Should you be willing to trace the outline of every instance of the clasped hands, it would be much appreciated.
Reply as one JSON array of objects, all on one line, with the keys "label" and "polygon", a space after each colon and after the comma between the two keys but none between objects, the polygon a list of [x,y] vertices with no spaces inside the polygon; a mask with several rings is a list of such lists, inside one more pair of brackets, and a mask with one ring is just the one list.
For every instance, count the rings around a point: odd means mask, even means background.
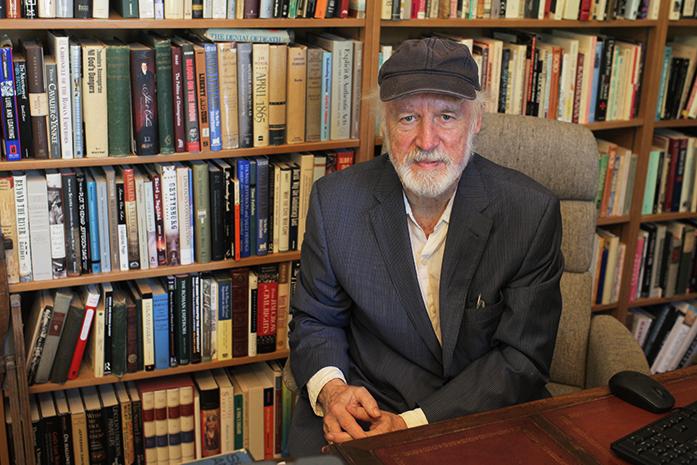
[{"label": "clasped hands", "polygon": [[[324,386],[317,398],[324,411],[324,417],[323,426],[324,436],[328,443],[338,443],[399,430],[406,429],[407,425],[401,416],[379,409],[377,403],[371,394],[364,387],[352,386],[345,383],[339,379],[333,379]],[[362,428],[358,421],[370,424],[368,432]]]}]

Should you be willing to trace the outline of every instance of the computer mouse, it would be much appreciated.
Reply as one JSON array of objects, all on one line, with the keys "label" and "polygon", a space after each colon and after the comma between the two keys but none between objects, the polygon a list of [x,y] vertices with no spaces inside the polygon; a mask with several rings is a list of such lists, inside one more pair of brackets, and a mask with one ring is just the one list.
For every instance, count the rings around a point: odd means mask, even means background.
[{"label": "computer mouse", "polygon": [[648,375],[634,371],[623,371],[614,375],[609,381],[609,387],[611,392],[619,398],[631,404],[654,413],[662,413],[672,409],[675,403],[675,399],[665,387]]}]

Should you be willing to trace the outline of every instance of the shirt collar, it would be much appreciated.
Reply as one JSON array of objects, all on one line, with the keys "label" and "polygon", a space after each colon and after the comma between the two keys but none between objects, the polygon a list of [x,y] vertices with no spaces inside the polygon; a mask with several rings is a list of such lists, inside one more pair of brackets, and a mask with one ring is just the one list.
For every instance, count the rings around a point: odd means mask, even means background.
[{"label": "shirt collar", "polygon": [[[442,223],[449,224],[453,204],[456,191],[455,191],[449,200],[444,211],[443,212],[434,229],[434,230],[438,228]],[[407,216],[414,224],[418,226],[418,223],[415,218],[411,207],[405,192],[402,189],[404,203]]]}]

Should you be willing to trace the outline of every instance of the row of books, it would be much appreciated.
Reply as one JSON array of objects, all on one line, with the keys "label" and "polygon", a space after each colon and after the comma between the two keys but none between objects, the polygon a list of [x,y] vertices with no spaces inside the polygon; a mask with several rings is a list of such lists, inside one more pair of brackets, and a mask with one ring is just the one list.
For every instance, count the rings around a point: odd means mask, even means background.
[{"label": "row of books", "polygon": [[[628,120],[638,115],[643,48],[643,44],[617,40],[609,37],[563,31],[541,34],[525,31],[493,31],[493,38],[483,37],[472,38],[443,34],[468,46],[480,70],[480,82],[488,97],[487,111],[492,113],[521,114],[583,124],[597,121]],[[381,63],[391,55],[392,46],[381,46]]]},{"label": "row of books", "polygon": [[656,119],[697,118],[697,82],[695,78],[697,65],[697,36],[679,36],[665,46],[664,51],[656,113]]},{"label": "row of books", "polygon": [[[29,398],[36,463],[52,465],[84,465],[124,463],[161,464],[177,465],[184,462],[230,452],[246,447],[255,459],[280,458],[285,450],[293,404],[293,395],[281,382],[282,366],[277,361],[227,369],[198,372],[189,377],[184,375],[155,380],[100,385],[36,395]],[[14,435],[12,418],[6,415],[9,437]]]},{"label": "row of books", "polygon": [[592,289],[592,303],[599,305],[609,304],[617,302],[619,295],[626,245],[620,241],[619,236],[606,229],[598,228],[594,237],[593,252],[590,268],[593,274]]},{"label": "row of books", "polygon": [[224,160],[198,161],[184,163],[106,167],[6,173],[0,179],[0,222],[4,236],[11,245],[4,250],[9,283],[57,279],[91,273],[122,271],[199,263],[300,250],[312,183],[327,172],[345,168],[353,163],[353,152],[349,149],[315,155],[307,153],[269,158],[265,156]]},{"label": "row of books", "polygon": [[642,214],[647,215],[668,212],[697,212],[697,168],[695,159],[697,138],[673,130],[659,129],[654,132],[653,146],[649,154],[649,158],[644,195],[642,205]]},{"label": "row of books", "polygon": [[665,223],[645,223],[641,224],[634,256],[630,292],[630,300],[651,297],[670,297],[683,294],[697,290],[697,266],[695,266],[695,236],[697,232],[697,220],[690,219]]},{"label": "row of books", "polygon": [[606,217],[628,215],[630,211],[632,195],[636,172],[638,156],[630,150],[619,145],[606,140],[598,139],[599,157],[599,171],[598,188],[596,196],[596,207],[599,217]]},{"label": "row of books", "polygon": [[697,301],[684,301],[649,307],[631,309],[632,319],[632,333],[641,346],[648,360],[652,373],[661,373],[689,366],[697,362]]},{"label": "row of books", "polygon": [[[76,158],[205,151],[297,143],[311,141],[347,139],[358,135],[362,50],[362,43],[326,33],[308,34],[307,39],[311,45],[225,42],[217,43],[193,34],[170,38],[149,33],[142,42],[127,44],[116,41],[80,40],[61,32],[48,32],[49,53],[45,55],[43,43],[28,39],[19,49],[6,39],[0,48],[2,86],[16,89],[16,93],[2,94],[3,151],[8,161],[26,158]],[[29,105],[32,94],[46,96],[45,106]]]},{"label": "row of books", "polygon": [[[120,13],[123,18],[176,19],[205,19],[209,18],[222,19],[286,18],[344,18],[350,15],[361,18],[365,16],[365,0],[166,0],[115,0],[110,6]],[[38,18],[109,18],[110,4],[108,0],[4,0],[0,4],[0,18],[16,19],[23,18],[31,19]]]},{"label": "row of books", "polygon": [[[165,369],[178,366],[257,355],[287,349],[287,328],[291,266],[288,262],[252,269],[235,269],[230,272],[200,273],[130,281],[38,292],[26,313],[25,338],[28,380],[31,385],[48,382],[62,383],[85,374],[96,377]],[[83,357],[87,360],[83,368]]]},{"label": "row of books", "polygon": [[453,18],[469,19],[486,18],[505,18],[514,19],[519,18],[587,21],[592,20],[635,19],[657,19],[661,0],[558,0],[554,1],[536,0],[382,0],[381,18],[386,20]]}]

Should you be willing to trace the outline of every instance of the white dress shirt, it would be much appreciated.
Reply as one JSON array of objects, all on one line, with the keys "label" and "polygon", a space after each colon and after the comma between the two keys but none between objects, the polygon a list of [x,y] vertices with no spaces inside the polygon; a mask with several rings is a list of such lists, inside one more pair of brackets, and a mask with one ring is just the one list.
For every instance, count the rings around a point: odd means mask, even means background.
[{"label": "white dress shirt", "polygon": [[[428,237],[415,219],[407,197],[403,194],[413,258],[418,281],[422,297],[435,334],[441,343],[441,336],[439,305],[439,286],[445,245],[454,196],[451,197],[432,233]],[[317,400],[320,392],[324,385],[333,379],[340,379],[346,383],[345,375],[337,367],[329,366],[321,369],[309,380],[307,386],[310,403],[316,415],[323,416],[324,412],[321,406]],[[420,407],[400,414],[408,427],[413,427],[428,424],[427,418]]]}]

